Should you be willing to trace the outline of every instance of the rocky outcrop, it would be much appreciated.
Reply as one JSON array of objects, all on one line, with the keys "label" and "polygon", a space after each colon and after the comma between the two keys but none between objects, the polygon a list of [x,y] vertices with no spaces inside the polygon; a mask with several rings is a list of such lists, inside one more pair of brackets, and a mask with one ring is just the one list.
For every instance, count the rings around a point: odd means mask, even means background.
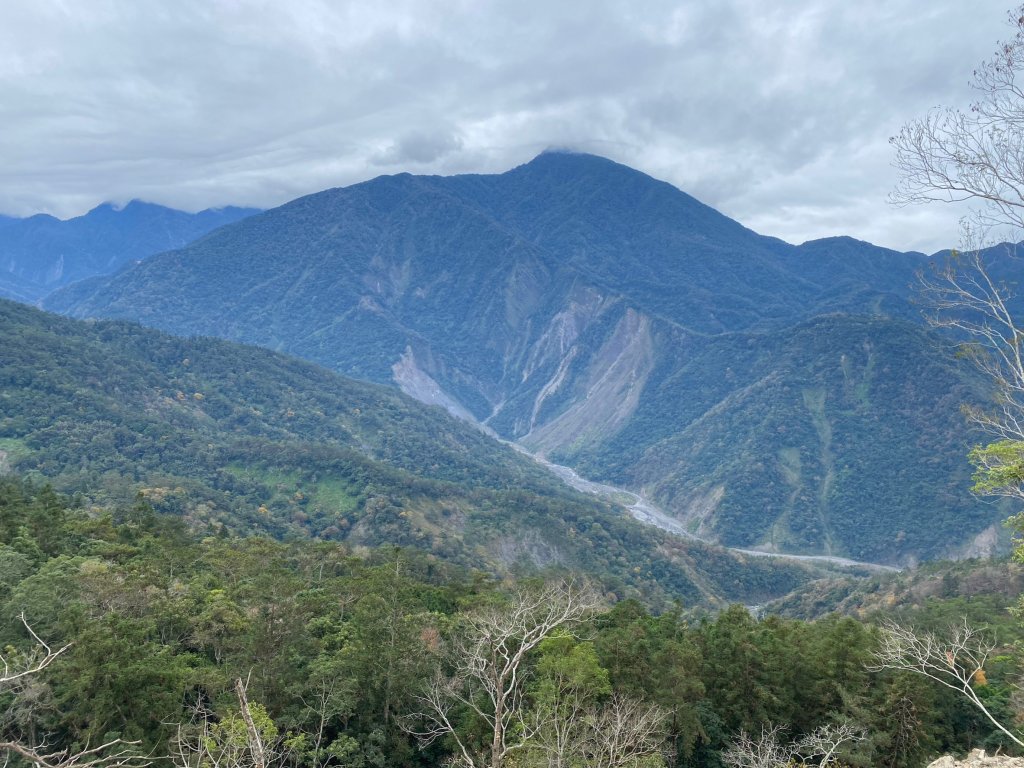
[{"label": "rocky outcrop", "polygon": [[959,760],[951,756],[944,756],[931,763],[927,768],[1024,768],[1024,758],[1017,758],[997,755],[987,756],[984,750],[978,749],[972,751],[966,758]]}]

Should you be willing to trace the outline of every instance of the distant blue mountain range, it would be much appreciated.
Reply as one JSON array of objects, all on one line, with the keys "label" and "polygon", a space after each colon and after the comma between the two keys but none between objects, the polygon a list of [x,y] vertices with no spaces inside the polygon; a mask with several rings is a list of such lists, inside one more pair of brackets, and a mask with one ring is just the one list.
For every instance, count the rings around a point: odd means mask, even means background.
[{"label": "distant blue mountain range", "polygon": [[221,226],[232,223],[257,213],[256,209],[231,207],[205,210],[194,214],[134,200],[121,208],[105,202],[81,217],[63,220],[44,214],[24,218],[0,217],[0,295],[29,303],[37,302],[53,290],[84,278],[112,273],[128,262],[185,245]]}]

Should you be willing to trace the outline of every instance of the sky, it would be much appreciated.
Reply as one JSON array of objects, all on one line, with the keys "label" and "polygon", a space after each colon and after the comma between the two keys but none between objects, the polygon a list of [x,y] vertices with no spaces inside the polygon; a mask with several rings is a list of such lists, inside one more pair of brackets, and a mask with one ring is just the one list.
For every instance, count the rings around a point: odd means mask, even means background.
[{"label": "sky", "polygon": [[824,236],[847,235],[901,250],[933,251],[957,244],[959,211],[942,204],[898,209],[886,200],[897,179],[888,140],[905,123],[940,105],[966,107],[971,100],[970,73],[1008,37],[1008,0],[771,0],[622,0],[372,0],[0,0],[0,213],[19,217],[43,211],[67,219],[106,201],[122,203],[137,198],[187,210],[228,205],[271,207],[307,193],[394,173],[491,173],[505,171],[552,147],[600,154],[670,182],[756,231],[797,243]]}]

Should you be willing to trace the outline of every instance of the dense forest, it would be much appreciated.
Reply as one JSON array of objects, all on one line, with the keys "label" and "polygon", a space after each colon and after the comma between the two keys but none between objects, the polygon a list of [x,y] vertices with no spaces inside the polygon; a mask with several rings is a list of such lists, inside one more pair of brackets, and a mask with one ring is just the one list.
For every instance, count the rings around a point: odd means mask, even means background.
[{"label": "dense forest", "polygon": [[691,603],[759,602],[779,597],[823,573],[823,568],[764,558],[751,558],[673,536],[634,521],[622,507],[572,490],[534,461],[444,413],[387,388],[343,377],[311,364],[265,350],[208,338],[182,339],[124,322],[76,322],[0,299],[0,465],[45,481],[93,506],[130,503],[139,492],[156,511],[181,517],[198,530],[223,530],[228,534],[260,533],[278,539],[317,538],[364,546],[392,544],[421,549],[460,565],[507,573],[554,565],[587,573],[619,597],[637,597],[658,605],[679,598]]},{"label": "dense forest", "polygon": [[[61,651],[45,669],[2,691],[2,741],[78,751],[118,739],[138,743],[117,746],[159,764],[218,764],[253,765],[239,702],[265,748],[265,763],[303,768],[437,765],[463,753],[492,766],[493,722],[486,685],[471,686],[476,649],[469,640],[505,632],[506,646],[522,650],[507,699],[504,766],[551,765],[560,743],[565,764],[716,766],[742,732],[757,734],[766,722],[784,727],[781,738],[794,743],[827,727],[859,734],[841,748],[849,766],[914,766],[940,752],[1009,745],[962,696],[909,672],[871,671],[884,609],[862,620],[832,614],[811,622],[770,616],[761,619],[739,605],[713,615],[681,603],[655,614],[637,600],[616,600],[589,585],[551,572],[511,581],[446,563],[429,553],[393,547],[355,550],[343,543],[239,538],[222,528],[213,536],[196,536],[178,517],[156,514],[145,501],[107,509],[88,508],[43,486],[10,477],[0,481],[0,645],[11,670],[32,662],[38,639]],[[1020,672],[1010,648],[1024,637],[1005,609],[1012,598],[956,596],[955,580],[945,595],[896,611],[919,630],[941,631],[964,615],[988,626],[999,644],[976,688],[989,709],[1005,722],[1013,722],[1010,694]],[[615,732],[635,747],[627,762],[601,762]],[[443,696],[446,729],[429,706]],[[550,630],[528,642],[531,621]],[[544,611],[577,601],[554,620]],[[570,713],[580,728],[558,730]]]}]

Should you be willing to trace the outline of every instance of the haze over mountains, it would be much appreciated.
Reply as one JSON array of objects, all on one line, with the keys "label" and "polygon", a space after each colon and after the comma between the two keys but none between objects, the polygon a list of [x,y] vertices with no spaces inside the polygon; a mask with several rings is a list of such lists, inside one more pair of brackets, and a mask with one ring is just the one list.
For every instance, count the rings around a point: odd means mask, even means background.
[{"label": "haze over mountains", "polygon": [[970,439],[957,407],[987,396],[982,386],[939,340],[919,325],[909,300],[914,273],[929,261],[923,254],[901,254],[842,237],[795,246],[758,235],[671,186],[599,157],[548,152],[523,166],[495,176],[419,177],[404,174],[311,195],[221,229],[194,244],[144,260],[114,275],[72,285],[46,299],[45,307],[76,316],[132,319],[183,335],[216,335],[293,353],[352,376],[400,387],[595,478],[643,491],[701,535],[723,543],[896,563],[990,547],[1002,511],[971,498],[965,453]]},{"label": "haze over mountains", "polygon": [[43,213],[23,219],[0,216],[0,296],[31,303],[60,287],[81,279],[113,272],[129,261],[182,246],[223,225],[234,222],[256,213],[257,209],[230,207],[206,210],[193,214],[134,200],[123,206],[104,203],[84,215],[64,221]]}]

